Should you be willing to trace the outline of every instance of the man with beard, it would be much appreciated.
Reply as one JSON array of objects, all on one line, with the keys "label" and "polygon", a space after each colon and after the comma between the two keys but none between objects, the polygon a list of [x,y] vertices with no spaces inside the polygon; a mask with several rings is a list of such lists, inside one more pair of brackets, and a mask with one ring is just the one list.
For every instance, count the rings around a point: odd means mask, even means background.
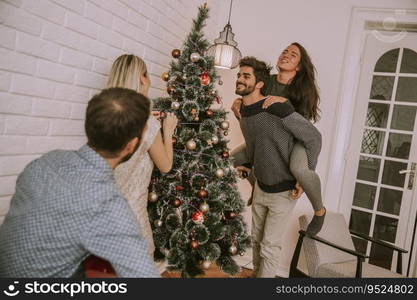
[{"label": "man with beard", "polygon": [[[252,168],[257,181],[253,192],[252,213],[252,229],[254,277],[275,277],[279,263],[278,259],[282,245],[282,238],[285,232],[285,226],[288,222],[296,201],[290,197],[288,191],[295,189],[301,194],[301,187],[296,185],[296,181],[289,169],[290,155],[294,146],[294,138],[305,146],[308,156],[315,160],[311,163],[315,166],[321,147],[321,136],[318,130],[302,116],[296,112],[289,101],[273,104],[266,109],[262,107],[266,99],[265,95],[266,83],[268,82],[270,69],[266,64],[253,57],[245,57],[240,62],[240,69],[237,75],[236,88],[236,94],[242,96],[243,101],[241,109],[241,115],[240,126],[246,142],[246,153],[249,161],[237,169],[249,172]],[[297,194],[294,198],[298,198]]]},{"label": "man with beard", "polygon": [[112,88],[103,91],[89,101],[86,114],[85,127],[88,143],[76,151],[55,150],[48,153],[30,163],[18,177],[15,193],[11,201],[10,209],[0,229],[0,277],[77,277],[82,275],[82,261],[91,254],[103,258],[111,263],[119,277],[158,277],[154,263],[148,253],[146,241],[141,235],[136,219],[127,202],[116,188],[113,171],[117,165],[129,159],[138,148],[142,138],[150,112],[150,101],[142,95],[132,90],[121,88]]}]

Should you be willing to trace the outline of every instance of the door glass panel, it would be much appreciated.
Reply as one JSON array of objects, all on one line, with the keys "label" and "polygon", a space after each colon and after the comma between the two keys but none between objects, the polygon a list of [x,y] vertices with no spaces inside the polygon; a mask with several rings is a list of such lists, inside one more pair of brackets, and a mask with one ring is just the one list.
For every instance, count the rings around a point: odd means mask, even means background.
[{"label": "door glass panel", "polygon": [[407,163],[386,160],[384,166],[382,180],[382,184],[384,184],[393,186],[402,187],[404,186],[405,178],[405,174],[399,174],[399,170],[407,169]]},{"label": "door glass panel", "polygon": [[377,72],[389,72],[393,73],[396,71],[396,67],[399,53],[399,48],[397,48],[389,51],[379,58],[376,64],[374,71]]},{"label": "door glass panel", "polygon": [[379,196],[378,207],[378,211],[379,211],[396,215],[399,215],[401,206],[403,192],[402,191],[394,190],[386,188],[381,188]]},{"label": "door glass panel", "polygon": [[414,129],[414,125],[416,114],[417,107],[410,106],[396,105],[394,107],[391,125],[391,128],[394,129],[409,131],[413,131]]},{"label": "door glass panel", "polygon": [[405,159],[408,159],[409,156],[412,137],[411,135],[404,134],[390,133],[389,136],[388,144],[387,149],[387,156]]},{"label": "door glass panel", "polygon": [[398,84],[396,96],[396,101],[413,102],[417,102],[417,78],[409,77],[400,77],[398,81]]},{"label": "door glass panel", "polygon": [[391,269],[391,264],[393,256],[393,250],[383,246],[373,243],[371,243],[371,249],[370,254],[369,263],[388,269]]},{"label": "door glass panel", "polygon": [[403,52],[403,54],[400,72],[403,73],[417,73],[417,53],[411,49],[405,48]]},{"label": "door glass panel", "polygon": [[387,122],[389,109],[389,105],[387,104],[375,103],[369,103],[367,114],[366,122],[366,126],[370,127],[385,128],[387,127]]},{"label": "door glass panel", "polygon": [[353,205],[360,207],[371,209],[373,208],[376,192],[376,187],[374,186],[364,184],[360,183],[356,183],[355,188],[353,203]]},{"label": "door glass panel", "polygon": [[361,153],[371,154],[378,155],[382,155],[382,152],[384,141],[385,132],[373,130],[368,130],[368,129],[364,131],[364,133],[362,141]]},{"label": "door glass panel", "polygon": [[355,250],[363,254],[366,254],[367,246],[368,242],[365,240],[354,235],[352,235],[352,239],[355,247]]},{"label": "door glass panel", "polygon": [[374,76],[373,78],[371,91],[370,98],[370,99],[381,100],[391,100],[391,98],[393,87],[394,81],[394,77],[388,76]]},{"label": "door glass panel", "polygon": [[398,220],[393,218],[377,215],[375,219],[374,232],[373,236],[374,238],[386,241],[393,243],[395,243],[397,228],[398,224]]},{"label": "door glass panel", "polygon": [[369,233],[371,222],[372,215],[370,213],[364,212],[358,210],[352,209],[351,214],[349,228],[357,232],[367,235],[369,235]]},{"label": "door glass panel", "polygon": [[380,166],[381,161],[380,159],[362,156],[360,156],[357,178],[361,180],[371,181],[372,182],[376,182],[378,181],[378,177]]}]

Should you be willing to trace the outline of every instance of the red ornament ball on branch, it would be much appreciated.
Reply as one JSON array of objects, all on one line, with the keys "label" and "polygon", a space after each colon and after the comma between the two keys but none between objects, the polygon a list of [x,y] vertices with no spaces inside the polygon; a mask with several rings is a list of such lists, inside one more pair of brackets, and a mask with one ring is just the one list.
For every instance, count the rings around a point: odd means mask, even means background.
[{"label": "red ornament ball on branch", "polygon": [[171,51],[173,52],[171,53],[174,58],[179,58],[181,54],[181,51],[179,49],[175,49]]},{"label": "red ornament ball on branch", "polygon": [[206,191],[207,190],[201,189],[197,192],[197,196],[202,199],[206,198],[208,196],[208,192]]},{"label": "red ornament ball on branch", "polygon": [[205,217],[203,212],[198,210],[199,211],[194,212],[192,215],[192,219],[194,223],[200,225],[204,222],[205,218]]},{"label": "red ornament ball on branch", "polygon": [[205,72],[200,75],[200,84],[203,86],[208,86],[206,85],[210,84],[211,80],[209,74],[206,72]]}]

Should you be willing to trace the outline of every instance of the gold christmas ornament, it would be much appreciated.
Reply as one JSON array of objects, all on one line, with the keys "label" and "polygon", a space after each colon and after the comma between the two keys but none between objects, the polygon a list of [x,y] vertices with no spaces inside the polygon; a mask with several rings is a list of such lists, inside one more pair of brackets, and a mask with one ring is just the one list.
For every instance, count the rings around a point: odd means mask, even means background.
[{"label": "gold christmas ornament", "polygon": [[197,145],[196,146],[196,142],[193,140],[189,140],[188,142],[187,140],[186,146],[188,150],[195,150]]},{"label": "gold christmas ornament", "polygon": [[229,127],[229,122],[227,121],[222,121],[220,125],[220,128],[224,130],[227,130]]},{"label": "gold christmas ornament", "polygon": [[169,79],[169,73],[168,72],[164,72],[161,76],[161,79],[165,81],[168,81]]},{"label": "gold christmas ornament", "polygon": [[158,196],[157,193],[156,193],[152,191],[152,192],[149,193],[148,198],[149,202],[152,202],[153,203],[157,201],[158,200]]},{"label": "gold christmas ornament", "polygon": [[234,245],[233,245],[229,247],[229,252],[231,255],[235,255],[237,252],[237,247]]},{"label": "gold christmas ornament", "polygon": [[178,110],[180,107],[180,103],[178,101],[174,101],[173,103],[172,101],[171,108],[174,110]]},{"label": "gold christmas ornament", "polygon": [[205,202],[201,204],[200,204],[199,208],[201,212],[202,211],[204,213],[209,211],[209,205]]},{"label": "gold christmas ornament", "polygon": [[225,174],[223,169],[220,168],[216,170],[215,173],[216,177],[221,178],[225,175],[223,174]]},{"label": "gold christmas ornament", "polygon": [[191,54],[190,57],[191,61],[193,62],[197,62],[201,57],[199,53],[195,52]]},{"label": "gold christmas ornament", "polygon": [[154,223],[155,227],[161,227],[163,224],[162,220],[158,219],[159,220],[155,220]]}]

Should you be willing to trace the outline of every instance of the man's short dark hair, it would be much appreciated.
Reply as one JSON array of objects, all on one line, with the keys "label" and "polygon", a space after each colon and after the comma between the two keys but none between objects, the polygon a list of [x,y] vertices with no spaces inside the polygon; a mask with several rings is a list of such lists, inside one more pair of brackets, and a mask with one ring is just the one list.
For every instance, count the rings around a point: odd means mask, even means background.
[{"label": "man's short dark hair", "polygon": [[108,157],[115,157],[127,144],[131,140],[135,137],[141,137],[150,113],[150,102],[148,98],[131,89],[119,88],[110,88],[102,91],[96,95],[89,101],[86,113],[85,129],[88,140],[88,145]]},{"label": "man's short dark hair", "polygon": [[261,81],[265,83],[264,84],[261,90],[261,94],[266,96],[269,80],[271,67],[264,62],[259,60],[252,56],[246,56],[240,60],[239,66],[242,67],[252,67],[254,74],[256,82],[257,83]]}]

